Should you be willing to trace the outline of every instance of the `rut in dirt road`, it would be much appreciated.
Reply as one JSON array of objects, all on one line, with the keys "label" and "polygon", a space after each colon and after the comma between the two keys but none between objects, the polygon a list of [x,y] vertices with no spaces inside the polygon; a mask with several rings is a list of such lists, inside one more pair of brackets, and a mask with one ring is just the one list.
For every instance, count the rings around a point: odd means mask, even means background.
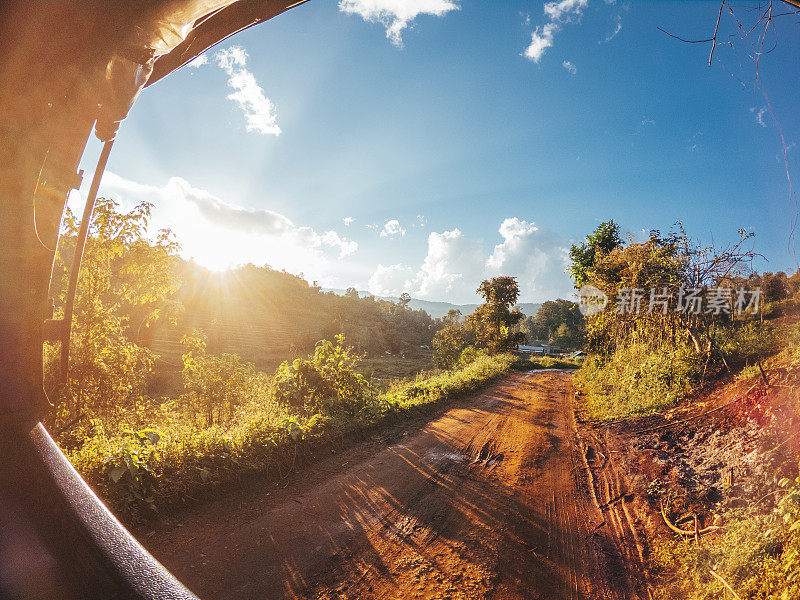
[{"label": "rut in dirt road", "polygon": [[571,375],[560,372],[533,372],[514,376],[464,400],[421,429],[368,456],[358,449],[317,463],[296,476],[285,490],[274,488],[231,505],[230,499],[216,501],[184,517],[183,525],[150,538],[150,551],[201,597],[220,599],[380,598],[521,599],[565,600],[646,598],[633,567],[636,557],[630,537],[636,530],[615,511],[600,511],[595,486],[576,440]]}]

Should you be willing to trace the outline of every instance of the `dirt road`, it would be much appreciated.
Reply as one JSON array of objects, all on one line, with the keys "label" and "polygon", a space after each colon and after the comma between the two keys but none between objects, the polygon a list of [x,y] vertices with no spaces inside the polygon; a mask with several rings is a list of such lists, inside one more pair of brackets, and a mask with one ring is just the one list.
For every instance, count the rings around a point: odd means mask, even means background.
[{"label": "dirt road", "polygon": [[219,500],[183,517],[181,525],[146,538],[150,551],[201,597],[219,599],[379,598],[470,599],[634,599],[641,590],[630,564],[635,557],[632,525],[624,525],[624,510],[603,506],[615,490],[594,482],[576,440],[571,375],[553,371],[513,375],[483,392],[462,400],[421,429],[397,436],[393,443],[371,441],[313,465],[282,484],[271,485],[247,496]]}]

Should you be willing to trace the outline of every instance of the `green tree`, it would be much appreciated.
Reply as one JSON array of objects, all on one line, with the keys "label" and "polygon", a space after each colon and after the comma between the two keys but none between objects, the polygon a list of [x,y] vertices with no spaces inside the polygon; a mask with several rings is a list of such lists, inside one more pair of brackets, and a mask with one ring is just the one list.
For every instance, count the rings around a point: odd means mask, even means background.
[{"label": "green tree", "polygon": [[[152,206],[142,202],[127,213],[120,211],[115,201],[99,198],[89,231],[77,289],[70,344],[70,370],[67,382],[60,381],[60,370],[55,346],[46,347],[46,386],[59,401],[48,421],[55,432],[70,430],[74,437],[61,439],[67,445],[82,437],[90,423],[115,425],[127,414],[143,408],[146,402],[146,379],[152,368],[153,355],[134,341],[141,329],[154,321],[170,304],[178,283],[174,268],[178,246],[168,230],[159,231],[154,237],[148,236],[147,228]],[[69,211],[64,219],[64,229],[56,257],[51,288],[56,299],[56,314],[63,314],[68,277],[79,225]]]},{"label": "green tree", "polygon": [[586,242],[579,245],[573,245],[569,251],[571,263],[568,271],[574,279],[576,288],[580,288],[588,282],[591,276],[591,271],[599,254],[607,254],[622,245],[620,226],[612,220],[601,223],[594,232],[586,237]]},{"label": "green tree", "polygon": [[561,299],[544,302],[535,315],[524,320],[520,325],[520,331],[528,335],[532,341],[537,340],[543,340],[553,344],[569,348],[575,348],[581,346],[583,342],[583,335],[584,319],[576,303]]},{"label": "green tree", "polygon": [[462,312],[458,309],[449,309],[446,315],[441,319],[445,325],[452,325],[460,323],[462,318]]},{"label": "green tree", "polygon": [[766,302],[775,302],[783,300],[789,296],[790,286],[786,273],[781,271],[774,274],[770,273],[765,273],[761,278],[762,293]]},{"label": "green tree", "polygon": [[243,361],[239,355],[226,353],[219,356],[206,352],[206,341],[202,337],[184,336],[181,341],[186,351],[182,356],[184,391],[183,400],[185,406],[190,407],[203,418],[206,427],[231,420],[237,406],[253,394],[254,385],[259,383],[259,378],[252,364]]},{"label": "green tree", "polygon": [[475,331],[477,346],[486,349],[492,354],[512,347],[521,341],[524,336],[517,331],[512,331],[512,327],[520,322],[525,317],[517,308],[511,309],[519,297],[519,286],[516,278],[508,276],[500,276],[481,282],[477,292],[484,297],[484,302],[468,317]]},{"label": "green tree", "polygon": [[462,354],[467,348],[474,346],[476,339],[475,331],[472,322],[468,320],[464,322],[450,321],[434,335],[432,344],[434,363],[438,368],[451,369],[459,365]]}]

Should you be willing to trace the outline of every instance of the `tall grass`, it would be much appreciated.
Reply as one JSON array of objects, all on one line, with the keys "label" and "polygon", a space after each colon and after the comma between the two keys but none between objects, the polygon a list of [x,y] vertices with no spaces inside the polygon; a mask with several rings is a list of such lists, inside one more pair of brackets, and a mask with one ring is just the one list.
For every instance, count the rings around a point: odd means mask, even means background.
[{"label": "tall grass", "polygon": [[584,401],[582,409],[589,418],[606,419],[648,414],[673,407],[687,396],[699,381],[703,370],[703,363],[687,344],[672,348],[665,347],[655,349],[646,344],[630,344],[619,349],[609,357],[591,356],[585,361],[577,374],[577,382]]}]

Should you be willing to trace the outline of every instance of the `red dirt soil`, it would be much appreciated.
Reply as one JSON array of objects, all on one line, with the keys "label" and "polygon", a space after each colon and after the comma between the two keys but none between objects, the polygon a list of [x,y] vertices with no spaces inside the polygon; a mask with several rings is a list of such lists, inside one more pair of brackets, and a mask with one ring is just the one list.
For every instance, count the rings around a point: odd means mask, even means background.
[{"label": "red dirt soil", "polygon": [[648,597],[639,571],[636,530],[621,500],[600,508],[618,493],[613,484],[595,482],[575,431],[573,386],[570,374],[552,371],[514,375],[480,393],[463,398],[421,429],[386,440],[369,441],[312,465],[281,483],[264,484],[263,489],[214,501],[182,515],[181,523],[155,532],[145,540],[151,552],[201,597],[218,599],[383,598],[462,599],[614,599]]}]

